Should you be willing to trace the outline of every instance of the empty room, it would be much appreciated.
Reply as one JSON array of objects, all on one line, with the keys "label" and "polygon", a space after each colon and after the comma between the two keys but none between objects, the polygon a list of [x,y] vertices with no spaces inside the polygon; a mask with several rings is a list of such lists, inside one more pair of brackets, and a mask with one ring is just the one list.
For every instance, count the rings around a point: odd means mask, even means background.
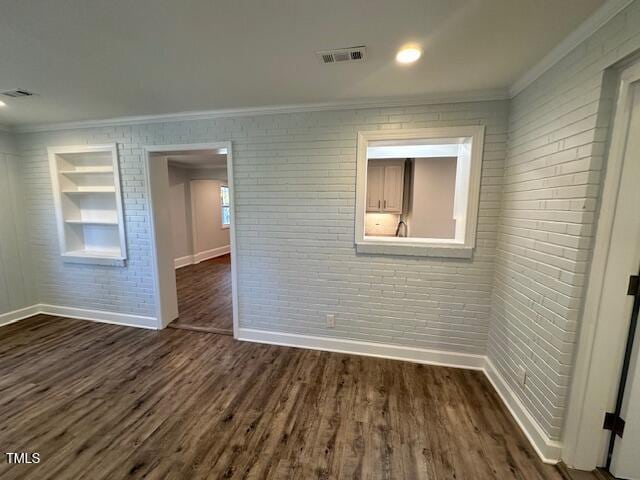
[{"label": "empty room", "polygon": [[0,0],[0,479],[467,479],[640,480],[640,167],[640,0],[356,0],[189,1]]}]

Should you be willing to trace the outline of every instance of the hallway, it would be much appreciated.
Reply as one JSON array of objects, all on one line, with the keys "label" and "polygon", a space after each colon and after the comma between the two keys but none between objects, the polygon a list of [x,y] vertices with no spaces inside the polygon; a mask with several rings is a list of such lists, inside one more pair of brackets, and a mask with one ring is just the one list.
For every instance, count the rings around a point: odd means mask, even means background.
[{"label": "hallway", "polygon": [[179,317],[169,325],[170,327],[230,335],[233,333],[232,295],[231,282],[231,258],[230,253],[222,256],[184,267],[176,270],[176,277]]}]

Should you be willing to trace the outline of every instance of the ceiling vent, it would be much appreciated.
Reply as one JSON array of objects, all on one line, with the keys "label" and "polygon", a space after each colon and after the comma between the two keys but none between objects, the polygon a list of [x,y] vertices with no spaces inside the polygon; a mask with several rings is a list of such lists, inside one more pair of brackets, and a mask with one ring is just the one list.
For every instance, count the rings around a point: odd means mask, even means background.
[{"label": "ceiling vent", "polygon": [[357,46],[353,47],[339,49],[327,50],[316,52],[316,55],[322,64],[332,64],[343,63],[362,62],[366,60],[366,46]]},{"label": "ceiling vent", "polygon": [[17,98],[34,96],[34,93],[28,91],[23,89],[12,89],[14,90],[9,90],[0,92],[0,95],[2,95],[13,98]]}]

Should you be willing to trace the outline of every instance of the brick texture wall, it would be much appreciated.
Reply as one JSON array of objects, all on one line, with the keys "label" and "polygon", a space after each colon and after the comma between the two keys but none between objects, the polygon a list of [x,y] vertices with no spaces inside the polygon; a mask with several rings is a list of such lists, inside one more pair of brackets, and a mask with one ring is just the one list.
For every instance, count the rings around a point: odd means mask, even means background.
[{"label": "brick texture wall", "polygon": [[[41,303],[143,315],[154,315],[148,207],[141,146],[232,140],[234,153],[239,283],[240,326],[283,332],[318,335],[479,354],[485,353],[489,324],[499,196],[507,134],[507,101],[484,102],[271,115],[22,134],[19,139],[28,194],[27,207]],[[473,260],[462,260],[356,255],[354,245],[356,135],[359,130],[391,129],[486,124],[486,134],[477,243]],[[125,268],[63,264],[59,258],[46,149],[49,145],[105,143],[117,141],[120,157],[129,261]],[[326,329],[325,314],[336,314],[336,329]]]},{"label": "brick texture wall", "polygon": [[[505,167],[503,200],[498,240],[493,309],[487,355],[532,415],[551,439],[560,439],[568,397],[574,352],[597,217],[597,211],[616,83],[615,77],[604,71],[640,48],[640,1],[635,1],[623,11],[512,100],[510,106],[508,151]],[[516,372],[519,364],[527,369],[528,379],[524,388],[518,384]]]}]

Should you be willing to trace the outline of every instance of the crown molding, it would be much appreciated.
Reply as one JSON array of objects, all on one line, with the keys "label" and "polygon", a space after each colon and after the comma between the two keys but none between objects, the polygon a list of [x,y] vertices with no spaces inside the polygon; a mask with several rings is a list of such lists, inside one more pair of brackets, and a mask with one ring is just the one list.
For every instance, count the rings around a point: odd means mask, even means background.
[{"label": "crown molding", "polygon": [[279,114],[302,113],[325,111],[376,108],[451,103],[477,102],[482,101],[505,100],[509,98],[508,91],[504,89],[493,89],[458,93],[411,97],[393,97],[378,99],[373,98],[320,103],[297,104],[291,105],[251,107],[232,109],[186,112],[155,115],[135,116],[71,122],[29,125],[15,127],[11,130],[16,133],[25,133],[92,128],[99,127],[145,124],[225,118]]},{"label": "crown molding", "polygon": [[572,32],[540,61],[530,69],[509,88],[510,97],[512,98],[519,94],[580,44],[587,39],[608,22],[621,11],[631,4],[635,0],[608,0],[599,8],[578,27]]}]

